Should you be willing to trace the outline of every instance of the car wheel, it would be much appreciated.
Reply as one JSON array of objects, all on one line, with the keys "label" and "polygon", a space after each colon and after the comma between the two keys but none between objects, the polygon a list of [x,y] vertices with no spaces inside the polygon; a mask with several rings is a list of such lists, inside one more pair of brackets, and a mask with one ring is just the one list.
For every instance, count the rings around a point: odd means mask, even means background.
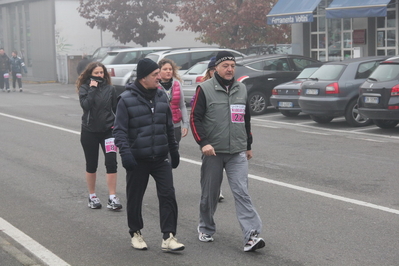
[{"label": "car wheel", "polygon": [[345,116],[346,120],[348,124],[354,127],[360,127],[367,126],[372,124],[372,120],[368,118],[363,116],[359,113],[358,108],[357,99],[353,99],[348,105],[346,109]]},{"label": "car wheel", "polygon": [[325,124],[330,122],[332,121],[334,117],[326,116],[318,116],[310,115],[310,118],[314,121],[321,124]]},{"label": "car wheel", "polygon": [[267,109],[268,103],[268,99],[267,99],[265,94],[261,92],[253,92],[249,94],[249,98],[250,110],[251,115],[260,115],[265,113]]},{"label": "car wheel", "polygon": [[298,111],[292,111],[283,110],[279,111],[282,112],[280,113],[287,117],[293,117],[298,116],[300,112]]},{"label": "car wheel", "polygon": [[399,122],[398,120],[373,120],[374,124],[379,127],[385,129],[393,128],[397,126]]}]

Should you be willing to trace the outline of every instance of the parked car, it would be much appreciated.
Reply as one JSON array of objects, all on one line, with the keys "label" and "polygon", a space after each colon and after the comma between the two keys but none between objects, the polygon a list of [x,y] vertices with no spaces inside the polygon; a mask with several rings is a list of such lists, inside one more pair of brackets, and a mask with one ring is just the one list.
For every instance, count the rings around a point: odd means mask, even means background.
[{"label": "parked car", "polygon": [[121,49],[130,48],[129,46],[105,46],[97,48],[89,58],[92,62],[96,61],[100,61],[106,56],[109,51],[117,50]]},{"label": "parked car", "polygon": [[128,82],[134,68],[135,69],[139,60],[143,58],[148,54],[156,51],[160,51],[164,50],[171,49],[171,47],[142,47],[138,48],[132,48],[110,51],[104,58],[101,62],[105,65],[110,75],[112,84],[114,85],[118,92],[124,91],[125,86]]},{"label": "parked car", "polygon": [[208,64],[210,60],[206,60],[208,61],[203,61],[199,62],[186,71],[181,77],[182,81],[182,89],[183,91],[186,104],[190,103],[191,100],[195,93],[197,85],[201,83],[203,78],[204,77],[207,70]]},{"label": "parked car", "polygon": [[302,83],[308,79],[316,70],[326,62],[320,62],[311,64],[305,67],[299,75],[293,80],[289,82],[281,84],[275,87],[272,91],[272,95],[270,99],[271,104],[285,116],[290,117],[297,116],[301,111],[301,109],[298,102],[300,90]]},{"label": "parked car", "polygon": [[280,84],[288,82],[295,79],[302,70],[307,66],[318,61],[318,60],[298,55],[281,54],[275,55],[252,56],[236,59],[236,63],[235,76],[237,80],[243,82],[247,88],[251,115],[260,115],[265,113],[270,105],[270,98],[274,87]]},{"label": "parked car", "polygon": [[179,74],[182,75],[190,68],[197,63],[203,61],[210,60],[211,57],[215,56],[220,51],[225,50],[231,52],[236,58],[242,58],[246,56],[246,55],[237,51],[230,49],[218,48],[214,48],[209,47],[205,48],[194,48],[178,49],[174,49],[166,51],[157,52],[149,54],[145,57],[149,58],[158,63],[161,59],[166,58],[170,59],[176,63],[180,67]]},{"label": "parked car", "polygon": [[380,64],[369,77],[360,87],[360,93],[358,101],[359,109],[360,114],[373,120],[374,124],[381,128],[393,128],[398,125],[399,121],[399,57],[388,59]]},{"label": "parked car", "polygon": [[369,76],[378,65],[388,57],[384,56],[376,56],[372,57],[355,58],[342,61],[330,62],[323,65],[310,76],[308,81],[303,82],[299,99],[299,104],[303,112],[309,114],[312,119],[318,123],[328,123],[336,117],[344,116],[348,124],[355,127],[366,126],[372,124],[372,120],[359,114],[358,109],[357,100],[359,96],[359,87]]}]

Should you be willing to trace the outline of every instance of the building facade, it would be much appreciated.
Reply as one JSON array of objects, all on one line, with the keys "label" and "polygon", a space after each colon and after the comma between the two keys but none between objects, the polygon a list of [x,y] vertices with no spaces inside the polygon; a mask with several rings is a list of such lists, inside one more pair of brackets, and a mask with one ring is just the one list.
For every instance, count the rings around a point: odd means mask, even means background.
[{"label": "building facade", "polygon": [[279,0],[267,16],[269,25],[287,23],[292,24],[292,31],[293,53],[301,54],[324,61],[330,61],[341,60],[347,58],[380,55],[391,55],[393,56],[398,54],[398,4],[396,0]]},{"label": "building facade", "polygon": [[[99,46],[115,46],[124,45],[134,47],[139,46],[133,42],[123,44],[114,39],[110,31],[102,31],[96,27],[92,29],[86,25],[86,20],[80,16],[77,10],[79,6],[79,0],[0,0],[0,47],[4,48],[9,57],[14,49],[23,57],[28,69],[28,78],[35,81],[62,81],[67,80],[64,72],[68,72],[68,59],[78,60],[83,53],[92,54]],[[164,39],[156,43],[152,43],[148,46],[192,47],[205,46],[195,39],[199,35],[186,31],[175,31],[180,19],[172,15],[173,22],[161,22],[166,27],[162,30],[166,35]],[[70,79],[67,83],[74,83]]]}]

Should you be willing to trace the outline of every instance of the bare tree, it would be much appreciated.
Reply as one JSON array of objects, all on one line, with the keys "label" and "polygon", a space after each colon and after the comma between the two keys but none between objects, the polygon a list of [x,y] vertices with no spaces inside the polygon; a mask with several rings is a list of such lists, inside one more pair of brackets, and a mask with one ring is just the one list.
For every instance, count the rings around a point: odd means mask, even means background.
[{"label": "bare tree", "polygon": [[200,33],[198,40],[208,44],[217,44],[223,47],[227,47],[235,49],[245,48],[257,44],[265,44],[290,43],[290,25],[279,25],[269,26],[266,21],[266,17],[277,0],[184,0],[179,3],[176,14],[180,17],[182,25],[178,26],[178,30],[189,30],[195,32]]},{"label": "bare tree", "polygon": [[167,15],[174,12],[176,0],[132,0],[128,1],[118,0],[80,0],[80,5],[78,8],[79,15],[88,20],[86,23],[90,28],[98,27],[102,30],[107,30],[113,33],[114,38],[125,44],[131,41],[145,47],[151,42],[156,42],[164,38],[165,34],[160,31],[165,27],[158,22],[161,21],[172,21]]}]

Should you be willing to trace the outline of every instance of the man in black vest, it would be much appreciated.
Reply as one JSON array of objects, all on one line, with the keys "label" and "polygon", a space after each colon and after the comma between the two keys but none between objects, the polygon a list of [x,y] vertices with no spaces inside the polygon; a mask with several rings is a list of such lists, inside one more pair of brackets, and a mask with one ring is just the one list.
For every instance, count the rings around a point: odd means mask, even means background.
[{"label": "man in black vest", "polygon": [[[153,176],[156,184],[159,201],[161,230],[163,234],[162,251],[180,251],[184,249],[184,245],[178,242],[175,236],[176,232],[178,211],[173,182],[172,168],[176,168],[180,160],[177,143],[175,139],[171,112],[166,94],[158,89],[160,77],[158,64],[151,60],[146,58],[139,61],[137,67],[137,78],[134,83],[127,84],[125,91],[119,96],[113,133],[115,138],[115,142],[119,149],[123,166],[127,172],[127,212],[129,231],[133,248],[146,251],[147,246],[140,231],[143,227],[142,210],[142,201],[149,179],[149,175]],[[167,159],[170,152],[171,162]]]}]

